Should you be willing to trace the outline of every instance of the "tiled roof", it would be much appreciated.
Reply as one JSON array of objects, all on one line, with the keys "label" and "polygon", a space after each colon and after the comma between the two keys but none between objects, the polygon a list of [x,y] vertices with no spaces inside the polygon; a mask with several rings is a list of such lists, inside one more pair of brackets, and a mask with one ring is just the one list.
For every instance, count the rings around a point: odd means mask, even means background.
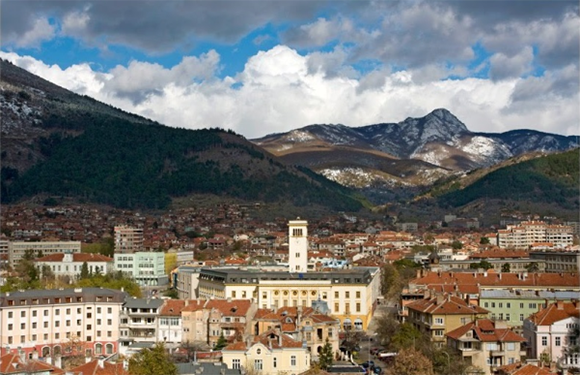
[{"label": "tiled roof", "polygon": [[554,323],[570,317],[580,317],[580,306],[577,300],[569,302],[558,301],[555,303],[549,305],[545,308],[533,314],[529,318],[536,326],[545,325],[551,325]]},{"label": "tiled roof", "polygon": [[407,305],[408,309],[422,312],[430,314],[454,315],[475,314],[485,314],[489,311],[478,306],[470,305],[460,298],[454,296],[446,295],[431,298],[427,298],[415,301]]},{"label": "tiled roof", "polygon": [[60,375],[66,373],[61,369],[45,362],[36,360],[29,360],[25,363],[23,363],[18,355],[14,353],[9,353],[0,357],[0,374],[20,374],[24,373],[31,374],[49,371],[51,371],[51,375]]},{"label": "tiled roof", "polygon": [[475,253],[470,256],[470,259],[489,259],[500,258],[505,259],[510,258],[514,258],[518,259],[523,258],[529,258],[529,252],[525,250],[509,250],[497,248],[492,249]]},{"label": "tiled roof", "polygon": [[118,363],[114,364],[103,361],[100,366],[99,362],[100,361],[96,359],[94,360],[72,369],[68,373],[75,375],[128,375],[129,373],[123,367],[123,363]]},{"label": "tiled roof", "polygon": [[[73,262],[114,262],[113,258],[108,257],[101,254],[87,253],[72,253]],[[50,254],[34,260],[37,262],[62,262],[64,258],[65,254],[63,253],[56,253],[54,254]]]},{"label": "tiled roof", "polygon": [[219,300],[210,300],[205,308],[212,309],[216,309],[220,311],[224,316],[239,316],[237,317],[245,316],[250,308],[251,304],[251,301],[246,299],[228,300]]},{"label": "tiled roof", "polygon": [[163,306],[162,306],[160,311],[160,315],[165,316],[181,316],[181,312],[182,310],[185,306],[185,300],[167,299],[169,300],[165,300]]},{"label": "tiled roof", "polygon": [[482,342],[522,342],[526,341],[524,338],[518,335],[510,329],[506,328],[496,328],[496,323],[488,319],[480,319],[474,322],[471,322],[452,331],[447,334],[448,337],[458,340],[468,332],[473,330],[473,337]]},{"label": "tiled roof", "polygon": [[580,279],[577,273],[530,273],[526,274],[512,273],[503,273],[489,272],[483,273],[475,272],[427,272],[424,276],[411,280],[410,284],[431,286],[445,284],[456,285],[475,285],[486,286],[507,287],[511,286],[516,287],[521,287],[525,286],[532,287],[580,287]]},{"label": "tiled roof", "polygon": [[518,363],[510,364],[502,366],[498,368],[498,374],[503,375],[551,375],[556,374],[545,368],[541,368],[531,364],[523,364],[519,361]]},{"label": "tiled roof", "polygon": [[185,306],[182,308],[182,312],[190,312],[197,311],[203,309],[204,305],[207,301],[205,300],[186,300],[188,301],[184,301]]}]

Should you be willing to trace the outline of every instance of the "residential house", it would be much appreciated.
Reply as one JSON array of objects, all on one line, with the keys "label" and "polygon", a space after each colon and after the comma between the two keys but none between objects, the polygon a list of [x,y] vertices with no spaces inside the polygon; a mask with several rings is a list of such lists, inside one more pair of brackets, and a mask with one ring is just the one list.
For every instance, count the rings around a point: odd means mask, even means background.
[{"label": "residential house", "polygon": [[12,352],[0,356],[0,374],[5,375],[63,375],[66,373],[61,369],[43,361],[37,359],[30,359],[22,358],[19,354]]},{"label": "residential house", "polygon": [[92,274],[100,273],[101,274],[107,274],[113,271],[114,267],[113,258],[108,257],[100,254],[86,253],[57,253],[48,255],[35,259],[34,262],[37,268],[41,270],[45,267],[49,268],[55,276],[67,276],[72,278],[76,278],[80,275],[84,263],[86,263],[88,272]]},{"label": "residential house", "polygon": [[66,375],[129,375],[127,364],[121,361],[113,363],[107,361],[103,358],[99,358],[88,362],[84,364],[71,369],[66,372]]},{"label": "residential house", "polygon": [[208,330],[207,343],[213,347],[217,342],[219,338],[222,334],[227,339],[231,341],[237,338],[243,338],[250,329],[254,315],[257,309],[257,305],[248,299],[237,299],[217,300],[209,300],[208,303],[204,305],[204,309],[208,310]]},{"label": "residential house", "polygon": [[166,299],[161,307],[157,321],[157,340],[166,344],[168,348],[177,347],[182,341],[182,334],[183,330],[182,325],[182,310],[185,306],[185,301],[176,299]]},{"label": "residential house", "polygon": [[222,350],[223,358],[223,362],[231,369],[244,369],[248,372],[256,374],[275,374],[284,373],[292,375],[300,374],[310,368],[310,355],[305,344],[292,338],[285,334],[272,330],[255,337],[251,340],[236,342],[229,345]]},{"label": "residential house", "polygon": [[410,303],[405,306],[408,311],[408,322],[412,324],[418,329],[426,334],[436,346],[441,347],[446,340],[444,335],[479,318],[486,318],[489,311],[480,307],[469,304],[462,299],[448,294],[439,294],[433,297],[430,296]]},{"label": "residential house", "polygon": [[[464,362],[466,362],[471,368],[467,373],[491,375],[499,367],[506,364],[512,364],[521,361],[521,357],[527,353],[520,347],[526,340],[514,332],[503,322],[486,319],[477,319],[446,334],[447,340],[447,346],[451,348],[459,354]],[[483,373],[479,371],[483,369]]]},{"label": "residential house", "polygon": [[[262,309],[258,310],[254,319],[254,333],[257,335],[275,329],[279,329],[283,334],[287,334],[297,341],[305,341],[312,358],[317,358],[323,347],[328,340],[335,354],[339,351],[339,341],[340,321],[337,319],[322,312],[315,308],[309,307],[303,308],[299,306],[297,307],[283,307],[276,310]],[[328,307],[324,312],[329,312]]]},{"label": "residential house", "polygon": [[506,365],[497,368],[496,374],[499,375],[554,375],[559,373],[555,371],[551,371],[551,368],[539,367],[530,363],[525,363],[520,362],[512,364]]},{"label": "residential house", "polygon": [[549,305],[545,308],[534,314],[524,321],[523,330],[523,335],[527,339],[529,347],[528,352],[528,357],[538,359],[544,361],[548,360],[556,363],[561,368],[579,367],[580,363],[580,353],[576,350],[570,350],[577,346],[580,342],[580,305],[577,299],[569,302],[558,301]]},{"label": "residential house", "polygon": [[[119,352],[124,355],[134,353],[135,343],[146,343],[153,346],[158,340],[158,335],[157,331],[159,314],[164,301],[163,299],[153,298],[129,298],[123,305],[120,315],[119,332],[120,332],[119,343]],[[136,346],[143,348],[141,344]]]}]

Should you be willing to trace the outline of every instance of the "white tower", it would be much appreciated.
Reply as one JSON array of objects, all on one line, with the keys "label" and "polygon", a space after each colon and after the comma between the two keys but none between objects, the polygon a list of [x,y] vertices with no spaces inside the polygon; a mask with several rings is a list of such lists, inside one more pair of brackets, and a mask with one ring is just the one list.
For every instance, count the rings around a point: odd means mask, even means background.
[{"label": "white tower", "polygon": [[307,229],[308,224],[306,220],[300,220],[299,217],[295,220],[289,221],[289,272],[294,273],[294,272],[305,273],[307,272],[307,252],[308,248]]}]

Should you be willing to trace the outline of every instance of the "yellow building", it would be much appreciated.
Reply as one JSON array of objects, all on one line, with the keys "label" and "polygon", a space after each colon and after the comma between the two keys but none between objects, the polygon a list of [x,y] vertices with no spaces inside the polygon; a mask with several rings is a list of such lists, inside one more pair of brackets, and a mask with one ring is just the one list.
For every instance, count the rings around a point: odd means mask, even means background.
[{"label": "yellow building", "polygon": [[253,341],[241,342],[237,342],[229,345],[222,350],[222,362],[226,364],[230,369],[245,369],[247,373],[268,375],[287,374],[298,374],[310,369],[310,355],[305,344],[301,342],[293,340],[290,336],[271,330],[259,336],[255,337]]},{"label": "yellow building", "polygon": [[380,295],[380,268],[369,267],[327,272],[316,272],[300,273],[255,271],[238,269],[202,269],[199,276],[198,295],[199,299],[224,298],[246,298],[253,299],[257,304],[259,308],[280,308],[285,306],[294,307],[311,307],[313,302],[319,299],[327,303],[330,310],[330,314],[340,320],[342,329],[349,329],[366,330],[374,309],[377,299]]}]

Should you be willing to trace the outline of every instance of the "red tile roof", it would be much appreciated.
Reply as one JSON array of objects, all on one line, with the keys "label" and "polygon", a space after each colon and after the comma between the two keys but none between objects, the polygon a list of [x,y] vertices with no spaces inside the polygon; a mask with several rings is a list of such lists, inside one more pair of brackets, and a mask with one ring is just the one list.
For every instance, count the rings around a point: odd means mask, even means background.
[{"label": "red tile roof", "polygon": [[[108,257],[101,254],[87,253],[73,253],[73,262],[113,262],[113,258]],[[64,258],[65,253],[54,253],[56,254],[50,254],[34,260],[37,262],[62,262]]]},{"label": "red tile roof", "polygon": [[114,364],[103,361],[101,365],[99,364],[99,360],[96,359],[94,360],[72,369],[68,373],[75,375],[129,375],[129,372],[123,368],[123,363],[116,363]]},{"label": "red tile roof", "polygon": [[181,312],[185,306],[185,301],[183,300],[169,299],[164,301],[164,303],[161,307],[160,314],[158,315],[165,316],[181,316]]},{"label": "red tile roof", "polygon": [[[253,338],[253,342],[251,342],[250,347],[257,343],[261,343],[265,346],[272,349],[297,348],[302,348],[302,342],[294,340],[289,336],[283,333],[279,333],[274,330],[270,330],[262,334]],[[248,345],[244,342],[235,342],[225,347],[222,351],[244,351],[248,349]]]},{"label": "red tile roof", "polygon": [[545,308],[533,314],[529,318],[536,326],[545,325],[551,325],[554,323],[570,317],[580,317],[580,305],[577,300],[569,302],[558,301],[549,305]]},{"label": "red tile roof", "polygon": [[535,366],[531,364],[523,364],[520,362],[516,363],[502,366],[498,368],[498,373],[501,375],[552,375],[557,372],[552,372],[546,368],[542,368]]},{"label": "red tile roof", "polygon": [[9,353],[0,357],[0,374],[23,374],[21,373],[33,374],[39,372],[51,371],[51,375],[57,375],[66,374],[63,370],[59,368],[42,361],[34,360],[29,360],[23,363],[18,355],[14,353]]},{"label": "red tile roof", "polygon": [[236,316],[240,317],[246,315],[251,306],[251,301],[246,299],[228,300],[214,300],[210,300],[205,308],[212,309],[216,309],[220,311],[224,316]]},{"label": "red tile roof", "polygon": [[478,306],[470,305],[460,298],[448,295],[444,295],[436,297],[420,299],[407,305],[408,309],[431,314],[446,315],[485,314],[490,312]]},{"label": "red tile roof", "polygon": [[471,322],[448,333],[447,336],[457,340],[470,331],[473,331],[473,337],[482,342],[522,342],[526,341],[525,339],[514,332],[510,329],[506,328],[496,328],[496,323],[488,319],[481,319]]}]

